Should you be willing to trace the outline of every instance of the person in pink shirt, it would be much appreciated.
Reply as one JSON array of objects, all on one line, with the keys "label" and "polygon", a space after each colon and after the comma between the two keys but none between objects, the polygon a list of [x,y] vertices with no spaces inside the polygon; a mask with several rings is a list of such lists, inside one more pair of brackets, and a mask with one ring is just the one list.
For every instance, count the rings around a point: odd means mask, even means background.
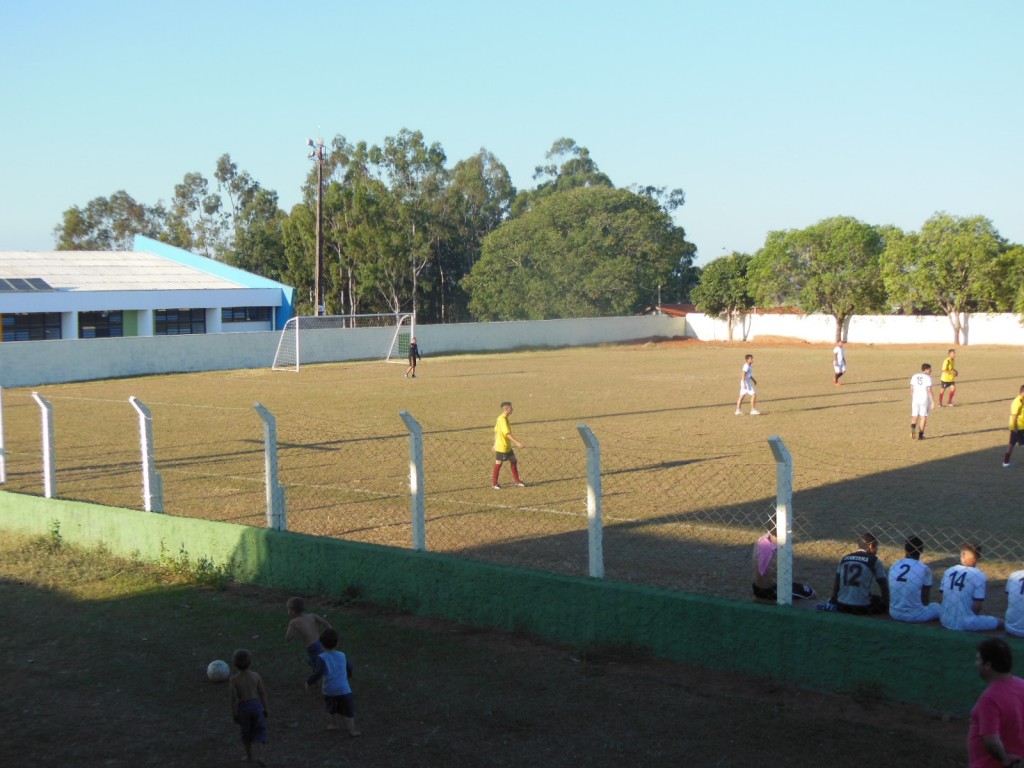
[{"label": "person in pink shirt", "polygon": [[976,664],[979,677],[988,684],[972,710],[967,746],[970,768],[997,768],[1024,765],[1024,701],[1024,680],[1012,674],[1012,649],[1002,638],[988,638],[977,646]]}]

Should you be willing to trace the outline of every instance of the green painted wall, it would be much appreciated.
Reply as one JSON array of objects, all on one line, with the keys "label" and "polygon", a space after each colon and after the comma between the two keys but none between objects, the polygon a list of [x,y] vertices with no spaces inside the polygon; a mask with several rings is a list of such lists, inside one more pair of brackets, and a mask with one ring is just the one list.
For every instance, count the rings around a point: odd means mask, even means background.
[{"label": "green painted wall", "polygon": [[138,317],[139,311],[131,310],[124,310],[122,314],[122,320],[123,324],[122,328],[123,336],[128,337],[134,337],[138,336],[138,328],[139,324]]},{"label": "green painted wall", "polygon": [[[350,590],[366,601],[477,625],[523,631],[555,641],[582,646],[627,644],[678,662],[738,672],[823,691],[844,691],[910,702],[936,712],[959,715],[967,713],[983,687],[974,670],[975,635],[929,627],[683,594],[658,589],[494,565],[439,555],[62,500],[50,500],[0,491],[0,527],[45,536],[56,521],[66,542],[87,546],[104,545],[115,554],[151,560],[185,550],[193,561],[202,557],[228,567],[236,580],[303,593],[339,596]],[[1024,659],[1024,643],[1012,641]]]}]

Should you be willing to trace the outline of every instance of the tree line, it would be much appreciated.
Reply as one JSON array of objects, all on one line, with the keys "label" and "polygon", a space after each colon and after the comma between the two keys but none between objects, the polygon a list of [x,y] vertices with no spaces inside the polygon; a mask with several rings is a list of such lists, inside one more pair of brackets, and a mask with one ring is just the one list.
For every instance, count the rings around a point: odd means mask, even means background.
[{"label": "tree line", "polygon": [[961,344],[964,316],[971,312],[1013,312],[1024,315],[1024,247],[1003,239],[990,220],[981,216],[958,216],[939,211],[926,221],[919,232],[906,232],[895,226],[874,226],[850,217],[830,217],[804,229],[769,232],[763,246],[753,255],[735,252],[706,264],[692,296],[699,310],[728,319],[730,339],[735,320],[754,307],[795,307],[806,313],[824,313],[835,319],[836,340],[840,339],[850,318],[856,314],[945,314],[950,320],[954,344]]},{"label": "tree line", "polygon": [[[450,165],[440,143],[427,143],[419,131],[403,130],[376,146],[336,136],[322,154],[323,295],[327,314],[415,311],[422,322],[583,317],[637,313],[660,301],[685,301],[698,276],[692,261],[696,250],[671,214],[686,201],[682,190],[647,186],[616,187],[584,148],[568,137],[556,140],[534,173],[535,187],[517,191],[505,166],[487,149]],[[142,204],[122,190],[67,209],[54,232],[57,250],[130,250],[134,235],[141,234],[296,287],[298,313],[313,314],[316,237],[317,167],[312,167],[303,186],[303,199],[288,212],[279,209],[277,192],[264,188],[226,154],[218,158],[212,180],[195,171],[186,174],[168,203]]]},{"label": "tree line", "polygon": [[[915,233],[839,215],[800,230],[771,231],[756,254],[732,253],[699,268],[692,265],[696,250],[672,215],[686,200],[682,190],[648,186],[616,187],[584,147],[567,137],[556,140],[535,169],[533,187],[517,191],[504,164],[486,149],[451,165],[440,143],[427,143],[421,132],[404,129],[376,146],[336,136],[323,153],[323,293],[327,314],[415,311],[423,323],[631,315],[662,303],[693,301],[701,310],[732,322],[752,307],[790,307],[835,318],[837,340],[852,315],[877,313],[944,314],[950,318],[955,343],[960,343],[964,314],[981,311],[1024,313],[1024,248],[1003,238],[987,218],[936,213]],[[186,173],[167,204],[142,205],[122,190],[66,210],[54,233],[58,250],[111,250],[131,248],[134,234],[142,234],[296,287],[298,313],[313,314],[316,237],[317,167],[310,167],[301,201],[288,212],[279,209],[277,192],[264,188],[226,154],[218,158],[212,180],[197,172]]]}]

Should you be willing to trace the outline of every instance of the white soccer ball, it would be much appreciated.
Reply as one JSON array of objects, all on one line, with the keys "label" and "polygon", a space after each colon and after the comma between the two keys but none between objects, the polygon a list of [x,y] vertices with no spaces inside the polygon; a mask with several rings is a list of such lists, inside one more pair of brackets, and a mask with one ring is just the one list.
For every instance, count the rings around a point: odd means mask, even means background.
[{"label": "white soccer ball", "polygon": [[206,673],[209,680],[216,682],[223,682],[229,679],[230,675],[230,667],[224,660],[213,660],[207,667]]}]

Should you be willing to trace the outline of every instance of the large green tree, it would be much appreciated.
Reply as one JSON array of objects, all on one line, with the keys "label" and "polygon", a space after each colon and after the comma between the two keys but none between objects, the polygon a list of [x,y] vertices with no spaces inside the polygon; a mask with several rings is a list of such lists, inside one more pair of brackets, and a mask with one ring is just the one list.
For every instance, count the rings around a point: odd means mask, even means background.
[{"label": "large green tree", "polygon": [[471,297],[470,309],[477,318],[487,320],[540,319],[605,316],[635,313],[656,302],[658,286],[666,283],[675,270],[692,262],[693,248],[668,214],[652,198],[603,186],[584,186],[547,194],[519,217],[509,219],[484,239],[482,256],[463,283]]},{"label": "large green tree", "polygon": [[884,280],[890,299],[907,310],[941,311],[950,319],[954,344],[962,343],[964,314],[971,311],[993,310],[999,307],[1003,281],[1006,274],[1006,261],[1002,258],[1007,245],[990,220],[981,216],[961,217],[937,212],[922,227],[921,232],[889,237],[882,258]]},{"label": "large green tree", "polygon": [[701,272],[699,284],[693,290],[692,297],[698,309],[705,314],[724,317],[728,325],[728,339],[732,341],[734,325],[737,318],[754,306],[754,301],[749,292],[747,273],[751,259],[748,254],[734,252],[730,255],[721,257],[705,265]]},{"label": "large green tree", "polygon": [[84,208],[75,205],[63,212],[61,224],[53,230],[57,250],[107,251],[112,250],[131,250],[135,234],[141,234],[155,239],[163,237],[165,212],[161,204],[151,207],[139,203],[123,189],[107,197],[97,197],[87,203]]},{"label": "large green tree", "polygon": [[850,217],[834,217],[819,222],[805,229],[769,232],[764,245],[752,259],[748,271],[750,289],[760,306],[795,305],[806,313],[822,312],[833,317],[836,323],[835,338],[840,341],[847,320],[854,314],[874,312],[884,306],[884,288],[881,276],[880,256],[884,245],[882,234],[877,228]]},{"label": "large green tree", "polygon": [[579,145],[571,138],[560,138],[555,141],[545,155],[546,163],[536,167],[533,177],[537,184],[534,188],[519,191],[513,203],[512,216],[522,215],[541,199],[553,193],[581,187],[614,187],[610,178],[600,170],[587,148]]},{"label": "large green tree", "polygon": [[434,317],[441,322],[457,322],[469,319],[468,303],[470,299],[460,283],[481,257],[483,240],[509,216],[516,192],[507,169],[493,154],[482,148],[477,154],[456,163],[451,172],[444,206],[447,237],[441,244],[436,262],[436,275],[433,281],[434,295],[427,298]]}]

